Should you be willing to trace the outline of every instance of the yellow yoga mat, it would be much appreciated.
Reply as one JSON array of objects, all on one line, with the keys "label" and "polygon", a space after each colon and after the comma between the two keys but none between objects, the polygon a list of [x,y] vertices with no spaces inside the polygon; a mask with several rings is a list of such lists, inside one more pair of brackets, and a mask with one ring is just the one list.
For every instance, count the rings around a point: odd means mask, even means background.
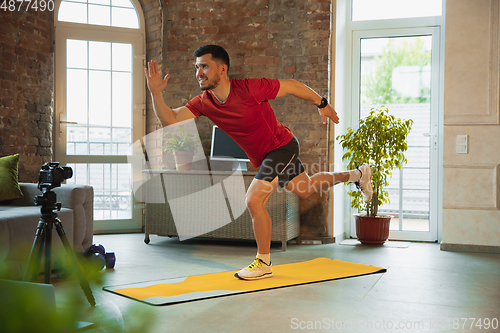
[{"label": "yellow yoga mat", "polygon": [[117,286],[105,286],[104,290],[147,303],[153,305],[164,305],[238,294],[272,289],[325,281],[385,272],[386,269],[378,267],[341,261],[327,258],[318,258],[307,261],[273,266],[273,277],[265,279],[252,281],[245,281],[234,277],[234,271],[216,273],[176,278]]}]

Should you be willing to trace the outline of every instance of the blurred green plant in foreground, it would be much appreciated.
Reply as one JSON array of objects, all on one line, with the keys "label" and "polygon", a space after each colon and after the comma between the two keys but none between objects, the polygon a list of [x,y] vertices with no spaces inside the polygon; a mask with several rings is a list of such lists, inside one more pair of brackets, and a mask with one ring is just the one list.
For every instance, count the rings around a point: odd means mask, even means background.
[{"label": "blurred green plant in foreground", "polygon": [[[97,303],[95,307],[91,307],[84,294],[75,273],[71,272],[70,265],[64,267],[64,279],[52,275],[52,282],[55,288],[56,300],[56,307],[51,306],[50,302],[44,294],[28,292],[29,288],[24,293],[23,284],[20,280],[22,266],[19,262],[8,260],[0,260],[0,333],[58,333],[81,332],[76,328],[79,321],[93,322],[93,326],[86,329],[85,332],[122,332],[143,333],[150,332],[154,326],[155,320],[152,310],[143,305],[133,304],[126,309],[124,316],[111,299],[111,295],[102,290],[106,276],[106,271],[94,271],[84,260],[79,262],[86,275]],[[17,287],[10,290],[1,286],[3,281],[14,281]],[[43,282],[43,263],[40,268],[39,282]],[[28,246],[19,247],[25,249],[26,255],[19,255],[19,257],[28,257]],[[9,286],[13,283],[4,283],[4,286]],[[4,258],[4,253],[0,253],[0,258]],[[110,308],[115,308],[114,313],[110,310]],[[123,318],[127,319],[125,324]],[[114,316],[119,318],[109,318]]]}]

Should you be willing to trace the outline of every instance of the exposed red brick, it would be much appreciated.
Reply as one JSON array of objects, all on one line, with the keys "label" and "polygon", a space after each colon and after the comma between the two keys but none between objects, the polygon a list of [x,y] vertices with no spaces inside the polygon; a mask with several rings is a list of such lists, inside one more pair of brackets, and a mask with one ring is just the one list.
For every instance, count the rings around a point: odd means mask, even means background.
[{"label": "exposed red brick", "polygon": [[247,63],[252,64],[272,64],[274,60],[272,57],[250,57],[248,58],[247,59]]},{"label": "exposed red brick", "polygon": [[[0,142],[0,156],[20,153],[19,174],[19,180],[26,182],[36,182],[38,178],[38,171],[44,161],[50,161],[52,157],[52,145],[50,140],[52,133],[53,65],[53,55],[50,51],[51,41],[50,28],[53,24],[48,13],[32,11],[30,12],[11,12],[0,15],[0,25],[8,24],[8,28],[2,27],[0,34],[0,47],[3,51],[0,74],[1,100],[0,104],[2,117],[0,124],[2,135]],[[39,145],[41,141],[45,146],[42,150]],[[46,121],[39,124],[40,118]]]},{"label": "exposed red brick", "polygon": [[211,26],[213,27],[208,27],[204,28],[204,34],[216,34],[218,31],[218,29],[219,28]]},{"label": "exposed red brick", "polygon": [[214,11],[207,11],[203,12],[202,16],[205,18],[210,18],[208,17],[212,18],[217,16],[217,13]]},{"label": "exposed red brick", "polygon": [[2,34],[0,34],[0,43],[4,44],[15,45],[16,43],[15,39],[12,37],[6,36]]}]

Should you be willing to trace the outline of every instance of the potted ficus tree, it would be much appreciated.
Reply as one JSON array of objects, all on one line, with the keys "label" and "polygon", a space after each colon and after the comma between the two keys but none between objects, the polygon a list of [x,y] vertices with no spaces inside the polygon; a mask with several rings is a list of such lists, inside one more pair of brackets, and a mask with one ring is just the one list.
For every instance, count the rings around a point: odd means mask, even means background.
[{"label": "potted ficus tree", "polygon": [[165,133],[164,136],[167,136],[166,145],[165,143],[164,151],[170,151],[174,156],[176,166],[176,170],[181,171],[186,171],[191,170],[191,166],[194,154],[197,148],[196,147],[197,140],[195,135],[186,133],[184,128],[181,124],[179,127],[181,135],[173,133]]},{"label": "potted ficus tree", "polygon": [[348,194],[352,197],[351,207],[366,213],[355,214],[357,238],[363,243],[377,243],[382,244],[388,239],[391,216],[380,216],[378,212],[379,206],[389,202],[389,193],[383,188],[389,185],[388,181],[392,175],[392,171],[396,168],[400,169],[407,161],[404,153],[407,149],[407,138],[414,120],[402,120],[390,114],[388,108],[382,106],[378,108],[372,108],[368,116],[359,122],[359,128],[355,130],[348,128],[346,133],[337,137],[344,150],[342,160],[348,161],[347,170],[353,169],[360,164],[366,163],[370,165],[372,174],[373,199],[368,203],[363,202],[361,191],[349,190]]}]

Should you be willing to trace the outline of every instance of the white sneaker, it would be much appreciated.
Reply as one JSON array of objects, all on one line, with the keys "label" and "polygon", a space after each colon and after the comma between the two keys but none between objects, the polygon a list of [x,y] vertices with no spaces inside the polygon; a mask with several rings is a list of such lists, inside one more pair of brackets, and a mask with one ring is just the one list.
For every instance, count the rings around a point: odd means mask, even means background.
[{"label": "white sneaker", "polygon": [[263,261],[259,258],[256,258],[253,263],[252,263],[247,267],[234,274],[234,276],[240,279],[245,280],[257,280],[271,277],[273,276],[272,269],[272,262],[268,265]]},{"label": "white sneaker", "polygon": [[373,190],[371,182],[371,169],[369,165],[367,164],[363,164],[359,166],[356,168],[360,171],[361,175],[360,179],[354,184],[358,187],[357,188],[361,190],[363,195],[363,201],[367,203],[371,201],[372,200]]}]

